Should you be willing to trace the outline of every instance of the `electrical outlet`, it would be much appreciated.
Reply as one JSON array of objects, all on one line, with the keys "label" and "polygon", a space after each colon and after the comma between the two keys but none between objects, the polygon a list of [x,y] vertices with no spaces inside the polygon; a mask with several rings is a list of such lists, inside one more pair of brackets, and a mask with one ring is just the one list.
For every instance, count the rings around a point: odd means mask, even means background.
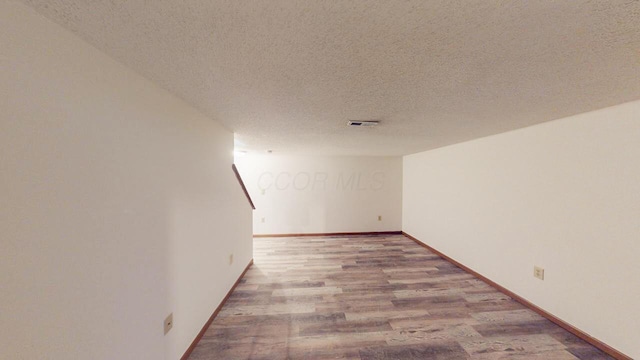
[{"label": "electrical outlet", "polygon": [[534,266],[534,277],[535,277],[541,280],[544,280],[544,269],[540,267],[536,266]]},{"label": "electrical outlet", "polygon": [[380,214],[378,217],[378,221],[382,221],[382,217]]},{"label": "electrical outlet", "polygon": [[263,216],[261,219],[262,224],[263,223],[265,223],[265,219]]},{"label": "electrical outlet", "polygon": [[172,313],[168,315],[164,322],[164,332],[165,336],[172,328],[173,324],[173,313]]},{"label": "electrical outlet", "polygon": [[235,255],[231,254],[229,256],[229,265],[233,264],[234,256]]}]

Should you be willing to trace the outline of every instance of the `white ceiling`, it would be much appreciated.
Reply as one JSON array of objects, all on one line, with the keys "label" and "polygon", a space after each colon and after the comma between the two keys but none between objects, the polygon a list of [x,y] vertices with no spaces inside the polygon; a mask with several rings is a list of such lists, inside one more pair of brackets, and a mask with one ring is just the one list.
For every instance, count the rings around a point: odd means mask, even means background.
[{"label": "white ceiling", "polygon": [[[234,130],[239,145],[257,151],[365,155],[397,155],[422,151],[629,101],[640,99],[640,2],[632,0],[592,1],[582,0],[534,1],[444,0],[440,1],[288,0],[201,0],[197,1],[139,0],[25,0],[30,6]],[[347,119],[374,119],[383,121],[378,128],[346,128]]]}]

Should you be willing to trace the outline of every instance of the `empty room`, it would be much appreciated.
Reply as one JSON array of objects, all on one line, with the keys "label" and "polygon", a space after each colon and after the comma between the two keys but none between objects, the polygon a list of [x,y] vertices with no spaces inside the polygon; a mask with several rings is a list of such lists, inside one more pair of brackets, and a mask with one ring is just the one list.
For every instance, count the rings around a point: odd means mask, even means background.
[{"label": "empty room", "polygon": [[561,360],[640,359],[640,1],[354,0],[108,0],[0,0],[0,360],[477,359],[550,359]]}]

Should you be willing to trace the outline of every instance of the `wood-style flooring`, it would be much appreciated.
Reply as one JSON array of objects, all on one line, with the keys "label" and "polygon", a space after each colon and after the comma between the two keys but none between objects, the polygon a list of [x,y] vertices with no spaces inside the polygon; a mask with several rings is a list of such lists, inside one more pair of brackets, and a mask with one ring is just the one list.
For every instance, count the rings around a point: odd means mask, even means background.
[{"label": "wood-style flooring", "polygon": [[254,240],[254,264],[241,281],[190,356],[189,360],[220,359],[479,359],[611,359],[607,355],[486,284],[401,235],[384,236],[262,238]]}]

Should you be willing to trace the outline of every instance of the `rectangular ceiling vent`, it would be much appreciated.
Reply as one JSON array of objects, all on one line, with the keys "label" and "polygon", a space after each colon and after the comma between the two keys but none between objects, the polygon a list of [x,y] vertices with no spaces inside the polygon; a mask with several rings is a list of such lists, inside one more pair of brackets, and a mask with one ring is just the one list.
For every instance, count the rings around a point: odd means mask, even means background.
[{"label": "rectangular ceiling vent", "polygon": [[379,121],[375,120],[349,120],[348,123],[349,126],[353,126],[368,127],[377,126],[379,123]]}]

